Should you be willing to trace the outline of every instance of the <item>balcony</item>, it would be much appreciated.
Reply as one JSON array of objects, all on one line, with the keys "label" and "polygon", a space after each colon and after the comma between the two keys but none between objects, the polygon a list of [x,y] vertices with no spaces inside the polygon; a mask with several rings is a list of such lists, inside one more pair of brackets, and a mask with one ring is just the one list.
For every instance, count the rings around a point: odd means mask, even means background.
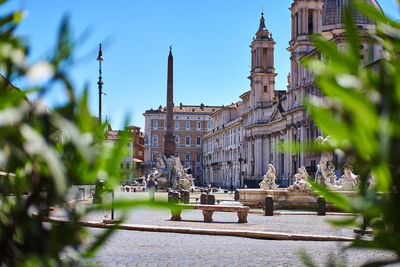
[{"label": "balcony", "polygon": [[211,162],[211,167],[220,167],[221,165],[221,163],[219,162],[213,162],[212,164]]}]

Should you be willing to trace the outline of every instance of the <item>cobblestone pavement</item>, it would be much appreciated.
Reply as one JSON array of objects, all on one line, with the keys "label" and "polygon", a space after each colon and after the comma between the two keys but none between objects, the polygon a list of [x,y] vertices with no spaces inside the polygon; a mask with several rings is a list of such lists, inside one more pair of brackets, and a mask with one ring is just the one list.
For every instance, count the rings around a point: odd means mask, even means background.
[{"label": "cobblestone pavement", "polygon": [[[170,220],[171,214],[169,210],[158,210],[142,207],[128,212],[125,223],[132,224],[154,225],[159,226],[211,229],[267,231],[276,232],[281,232],[293,234],[330,235],[336,236],[349,237],[354,236],[352,229],[348,228],[336,228],[327,223],[327,219],[348,219],[348,216],[327,216],[305,215],[277,215],[270,217],[264,216],[260,214],[248,214],[248,223],[242,224],[237,223],[238,219],[237,214],[232,212],[214,212],[213,217],[214,223],[204,223],[201,210],[182,210],[182,221],[176,222]],[[148,198],[148,193],[125,193],[117,192],[116,198]],[[105,213],[110,218],[110,212],[98,212],[88,215],[86,219],[92,221],[103,221]],[[158,193],[155,198],[161,200],[166,200],[167,193]],[[234,195],[224,194],[216,194],[217,198],[228,199]],[[114,218],[121,218],[120,213],[116,210]],[[225,204],[239,204],[237,203],[222,202]]]},{"label": "cobblestone pavement", "polygon": [[[390,254],[377,251],[363,251],[352,249],[343,252],[342,248],[348,243],[327,242],[283,241],[260,240],[243,238],[201,235],[193,235],[128,231],[119,230],[115,232],[107,243],[89,263],[96,263],[103,266],[303,266],[299,256],[299,251],[306,251],[319,266],[325,266],[329,257],[333,257],[339,262],[344,263],[348,266],[360,266],[367,261],[388,258]],[[98,234],[104,230],[96,229],[90,229],[91,234]]]}]

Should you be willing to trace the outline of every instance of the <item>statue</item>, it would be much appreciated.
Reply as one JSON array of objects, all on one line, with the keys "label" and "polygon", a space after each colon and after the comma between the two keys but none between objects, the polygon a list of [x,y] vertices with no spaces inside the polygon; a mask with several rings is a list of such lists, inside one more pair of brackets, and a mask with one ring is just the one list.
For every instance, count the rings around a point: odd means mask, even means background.
[{"label": "statue", "polygon": [[[317,166],[317,172],[315,177],[315,181],[326,186],[327,187],[332,190],[337,190],[338,188],[336,185],[336,180],[335,167],[332,162],[333,157],[333,153],[331,152],[324,152],[321,154],[321,158],[319,163]],[[321,145],[327,142],[329,142],[329,136],[325,138],[324,139],[322,136],[318,136],[315,141],[316,143]]]},{"label": "statue", "polygon": [[268,190],[273,189],[277,189],[279,186],[275,183],[276,175],[276,171],[273,165],[272,164],[268,164],[268,170],[266,174],[264,176],[264,180],[259,184],[261,189]]},{"label": "statue", "polygon": [[359,182],[359,176],[354,174],[352,171],[353,171],[353,169],[351,165],[346,163],[344,166],[344,175],[341,176],[341,177],[336,183],[339,188],[339,190],[346,191],[356,190]]},{"label": "statue", "polygon": [[292,192],[296,191],[297,192],[311,192],[311,186],[309,182],[307,180],[309,176],[304,166],[300,167],[302,168],[299,168],[297,173],[295,174],[296,182],[292,185],[288,187],[288,191]]},{"label": "statue", "polygon": [[164,155],[158,153],[157,158],[157,163],[159,180],[161,184],[165,184],[165,187],[170,186],[175,190],[182,189],[189,190],[191,185],[192,185],[194,180],[191,174],[187,174],[187,171],[189,168],[184,169],[179,158],[172,156],[167,159]]}]

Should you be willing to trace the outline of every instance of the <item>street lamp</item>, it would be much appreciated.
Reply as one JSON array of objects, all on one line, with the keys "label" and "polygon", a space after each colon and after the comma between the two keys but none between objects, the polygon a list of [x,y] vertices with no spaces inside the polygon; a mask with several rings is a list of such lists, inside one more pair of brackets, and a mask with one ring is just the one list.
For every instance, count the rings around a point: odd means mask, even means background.
[{"label": "street lamp", "polygon": [[102,80],[102,61],[104,61],[104,59],[102,55],[102,46],[100,42],[99,47],[99,51],[97,59],[96,59],[99,63],[99,80],[97,84],[98,84],[99,94],[99,122],[101,125],[102,119],[102,105],[101,98],[102,94],[106,95],[105,94],[102,90],[103,83]]},{"label": "street lamp", "polygon": [[242,188],[242,168],[241,166],[243,161],[241,149],[242,145],[240,143],[239,148],[239,160],[238,158],[239,162],[239,176],[240,188]]}]

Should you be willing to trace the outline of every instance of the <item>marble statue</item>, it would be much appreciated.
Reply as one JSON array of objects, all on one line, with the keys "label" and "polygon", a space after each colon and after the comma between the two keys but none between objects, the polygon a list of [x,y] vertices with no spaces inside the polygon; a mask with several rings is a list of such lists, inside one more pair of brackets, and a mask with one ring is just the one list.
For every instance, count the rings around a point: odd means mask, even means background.
[{"label": "marble statue", "polygon": [[187,174],[188,168],[185,169],[182,165],[179,157],[171,156],[167,159],[164,155],[160,154],[157,157],[157,166],[159,174],[158,173],[159,179],[159,185],[160,181],[165,184],[165,187],[170,186],[175,190],[182,189],[189,190],[191,185],[193,184],[194,180],[191,174]]},{"label": "marble statue", "polygon": [[[315,181],[326,186],[327,187],[332,190],[336,190],[339,188],[336,184],[336,180],[337,178],[335,172],[335,167],[333,163],[332,164],[333,157],[333,153],[329,151],[329,152],[323,151],[325,152],[322,152],[320,161],[318,165],[317,166],[317,170],[315,178]],[[329,142],[329,136],[325,138],[321,136],[320,136],[316,138],[315,142],[318,144],[322,145],[328,142]]]},{"label": "marble statue", "polygon": [[276,171],[273,165],[272,164],[268,164],[268,170],[266,174],[264,176],[264,180],[259,184],[260,188],[266,190],[276,189],[280,186],[275,183],[276,175]]},{"label": "marble statue", "polygon": [[291,192],[311,192],[311,186],[309,182],[307,180],[309,177],[307,171],[303,165],[302,167],[298,169],[298,171],[295,175],[296,180],[294,184],[290,186],[289,186],[287,190]]},{"label": "marble statue", "polygon": [[336,183],[336,184],[339,188],[337,189],[344,191],[349,191],[356,190],[359,182],[359,176],[353,173],[353,169],[352,166],[346,163],[344,166],[344,173],[341,177]]}]

